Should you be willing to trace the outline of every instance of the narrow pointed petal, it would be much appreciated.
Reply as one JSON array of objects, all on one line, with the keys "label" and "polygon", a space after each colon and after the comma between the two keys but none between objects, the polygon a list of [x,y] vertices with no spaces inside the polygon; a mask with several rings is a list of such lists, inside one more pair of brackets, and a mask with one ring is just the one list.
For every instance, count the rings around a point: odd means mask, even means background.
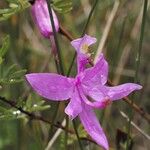
[{"label": "narrow pointed petal", "polygon": [[105,134],[102,128],[99,123],[99,122],[96,117],[91,107],[83,103],[81,104],[83,104],[82,107],[83,107],[82,111],[79,115],[81,121],[85,129],[88,133],[93,139],[95,142],[101,146],[106,150],[108,150],[109,149],[108,142],[106,138]]},{"label": "narrow pointed petal", "polygon": [[[48,8],[46,1],[47,0],[36,0],[34,4],[32,5],[31,10],[32,15],[35,23],[39,29],[41,33],[44,37],[49,38],[51,34],[52,36],[53,34],[52,25],[51,25],[49,13]],[[52,10],[53,17],[54,23],[56,30],[57,32],[59,29],[59,23],[56,15],[54,11]]]},{"label": "narrow pointed petal", "polygon": [[108,92],[107,93],[108,97],[112,100],[117,100],[129,95],[130,93],[136,90],[139,90],[143,87],[137,84],[131,83],[127,83],[125,84],[124,84],[112,87],[107,87]]},{"label": "narrow pointed petal", "polygon": [[104,108],[112,102],[112,101],[121,99],[122,98],[128,95],[135,90],[139,90],[143,87],[137,84],[131,83],[125,83],[127,84],[123,84],[118,86],[113,87],[109,87],[101,85],[90,89],[91,90],[85,90],[84,88],[84,91],[85,95],[86,95],[94,101],[94,102],[89,101],[86,97],[84,98],[83,99],[85,103],[93,107],[98,108]]},{"label": "narrow pointed petal", "polygon": [[73,90],[73,84],[72,79],[68,78],[67,77],[56,74],[48,73],[34,73],[32,74],[27,74],[26,77],[27,80],[36,92],[41,96],[48,99],[53,100],[59,101],[61,100],[65,100],[71,97]]},{"label": "narrow pointed petal", "polygon": [[84,53],[85,54],[88,47],[93,44],[97,41],[96,38],[90,36],[86,34],[81,38],[76,39],[71,42],[71,45],[76,49],[77,53]]},{"label": "narrow pointed petal", "polygon": [[73,119],[82,111],[81,103],[81,99],[78,92],[76,88],[75,89],[70,99],[70,101],[68,105],[65,109],[65,113],[68,115],[69,115],[70,118]]},{"label": "narrow pointed petal", "polygon": [[103,55],[104,54],[101,54],[98,61],[97,62],[93,67],[89,68],[84,71],[84,76],[85,76],[82,81],[82,84],[90,88],[92,87],[92,88],[99,85],[103,85],[107,82],[108,72],[108,64]]}]

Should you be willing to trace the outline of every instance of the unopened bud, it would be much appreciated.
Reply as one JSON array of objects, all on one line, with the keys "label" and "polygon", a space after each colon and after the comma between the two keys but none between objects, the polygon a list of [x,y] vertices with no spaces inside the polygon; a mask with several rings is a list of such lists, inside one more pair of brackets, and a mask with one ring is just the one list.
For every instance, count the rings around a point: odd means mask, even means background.
[{"label": "unopened bud", "polygon": [[[49,12],[46,0],[36,0],[34,4],[33,4],[31,9],[33,18],[35,23],[39,29],[41,33],[44,37],[49,38],[52,34],[53,36],[53,31],[51,23],[50,18]],[[56,31],[57,33],[59,29],[59,23],[56,15],[54,11],[52,9],[52,13],[55,27]]]}]

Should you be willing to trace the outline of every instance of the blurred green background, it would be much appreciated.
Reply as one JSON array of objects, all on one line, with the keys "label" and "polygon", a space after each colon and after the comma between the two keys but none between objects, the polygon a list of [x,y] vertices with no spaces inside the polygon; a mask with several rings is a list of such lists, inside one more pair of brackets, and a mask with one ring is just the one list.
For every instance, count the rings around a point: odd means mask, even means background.
[{"label": "blurred green background", "polygon": [[[44,99],[38,96],[28,85],[24,78],[24,73],[39,72],[57,72],[51,51],[50,40],[43,38],[34,24],[30,12],[30,6],[27,4],[24,9],[19,7],[16,13],[12,15],[7,19],[0,22],[0,45],[2,48],[3,42],[3,38],[9,35],[10,37],[8,49],[6,54],[3,58],[3,63],[0,64],[0,96],[3,96],[10,100],[14,100],[17,104],[17,106],[41,116],[49,120],[53,120],[55,117],[55,123],[62,122],[65,116],[64,111],[65,106],[64,103],[60,103],[58,114],[54,116],[58,104],[51,101],[43,101]],[[97,42],[91,49],[94,55],[99,47],[105,55],[106,58],[109,63],[109,77],[113,83],[118,84],[129,82],[134,82],[135,78],[136,63],[135,59],[140,45],[140,38],[144,0],[122,0],[118,1],[112,0],[99,0],[96,5],[86,31],[86,33],[97,38]],[[58,128],[53,128],[49,125],[43,122],[33,120],[0,100],[0,150],[46,150],[48,143],[53,137]],[[128,117],[130,114],[132,109],[128,104],[123,101],[117,101],[104,110],[96,110],[97,115],[109,140],[111,150],[120,149],[126,149],[128,126],[127,120],[122,116],[120,112],[124,112]],[[135,102],[138,106],[143,108],[145,112],[150,113],[150,105],[149,101],[150,95],[150,86],[149,88],[150,78],[149,74],[150,66],[149,62],[150,54],[150,13],[149,4],[147,4],[147,11],[144,35],[140,57],[141,59],[138,74],[138,81],[143,87],[143,89],[135,95],[130,95],[131,100],[134,96]],[[60,23],[64,29],[68,31],[74,38],[80,37],[82,32],[83,31],[91,9],[95,2],[94,0],[69,0],[69,6],[72,10],[66,13],[56,10]],[[150,145],[150,137],[146,137],[150,132],[150,127],[147,121],[136,112],[134,111],[134,117],[132,120],[142,131],[138,131],[135,127],[131,126],[132,131],[131,138],[133,150],[148,150]],[[58,38],[62,56],[63,64],[66,74],[74,54],[74,49],[72,48],[68,39],[59,33],[58,34]],[[51,147],[52,150],[61,150],[65,149],[64,145],[65,137],[65,133],[63,130]],[[68,149],[79,150],[78,142],[75,135],[70,135],[69,133]],[[95,150],[100,148],[94,144],[85,140],[81,140],[85,150]],[[17,2],[19,0],[9,0],[9,3],[4,0],[0,0],[0,10],[1,19],[4,8],[8,8],[8,4]],[[87,136],[77,119],[78,130],[81,137]],[[13,76],[16,82],[9,82],[13,74],[19,70],[19,74]],[[74,65],[71,74],[73,77],[76,73],[76,65]],[[73,131],[73,127],[70,120],[69,126]],[[64,3],[68,3],[68,0],[65,0]],[[144,135],[140,133],[144,131]],[[64,7],[63,10],[68,9]],[[16,8],[18,6],[12,6]]]}]

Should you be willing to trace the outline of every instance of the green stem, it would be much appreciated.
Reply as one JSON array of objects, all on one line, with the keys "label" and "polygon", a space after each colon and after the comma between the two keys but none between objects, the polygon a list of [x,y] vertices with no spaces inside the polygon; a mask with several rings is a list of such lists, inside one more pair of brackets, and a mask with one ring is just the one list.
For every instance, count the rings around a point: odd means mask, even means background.
[{"label": "green stem", "polygon": [[57,71],[57,73],[61,74],[61,69],[60,71],[59,63],[57,57],[57,52],[56,54],[57,50],[56,45],[54,38],[54,37],[52,34],[49,39],[50,39],[51,47],[52,53],[54,57],[55,64]]},{"label": "green stem", "polygon": [[69,76],[71,72],[73,65],[77,55],[76,51],[73,56],[73,58],[69,67],[67,74],[67,76]]},{"label": "green stem", "polygon": [[[52,117],[52,123],[54,123],[58,113],[59,105],[60,103],[58,101],[55,107],[54,113]],[[53,134],[53,131],[54,127],[55,126],[51,125],[49,133],[50,133],[50,138]]]},{"label": "green stem", "polygon": [[91,18],[94,11],[99,0],[95,0],[95,3],[94,3],[92,8],[90,12],[87,20],[83,29],[82,36],[84,35],[87,29]]},{"label": "green stem", "polygon": [[78,140],[79,145],[81,150],[83,150],[82,144],[78,133],[77,128],[75,121],[74,119],[73,121],[72,121],[75,132],[76,135]]},{"label": "green stem", "polygon": [[[58,60],[58,62],[56,57],[57,57],[57,56],[54,56],[55,58],[55,62],[57,69],[57,70],[59,74],[59,69],[60,67],[60,74],[64,75],[64,71],[62,63],[61,53],[59,45],[56,31],[53,17],[52,13],[51,4],[51,0],[46,0],[48,7],[50,17],[50,21],[52,26],[54,39],[57,53],[58,56]],[[54,123],[58,112],[59,106],[59,102],[58,102],[54,112],[53,118],[52,119],[52,123]],[[52,125],[50,131],[52,134],[53,127]],[[58,65],[59,63],[59,66]]]},{"label": "green stem", "polygon": [[136,58],[135,62],[136,60],[136,65],[135,72],[136,70],[135,75],[135,82],[138,82],[138,75],[140,63],[141,57],[142,46],[143,44],[144,32],[146,20],[146,14],[147,10],[148,6],[147,8],[148,0],[145,0],[144,3],[143,15],[142,20],[141,30],[140,34],[139,47],[137,53]]},{"label": "green stem", "polygon": [[54,38],[55,43],[58,56],[60,69],[61,70],[61,74],[64,75],[64,71],[63,67],[62,62],[61,54],[59,45],[56,31],[53,17],[52,13],[51,4],[51,0],[46,0],[47,2],[49,12],[51,24],[52,26]]},{"label": "green stem", "polygon": [[[144,32],[146,20],[146,14],[148,6],[148,0],[144,0],[144,5],[143,12],[142,21],[140,35],[139,43],[139,47],[137,52],[135,61],[136,63],[135,69],[135,73],[134,82],[137,83],[139,79],[138,80],[139,71],[141,56],[142,47],[144,35]],[[126,150],[129,150],[130,145],[130,141],[131,127],[131,123],[133,116],[133,112],[132,108],[129,115],[128,130],[128,136]],[[133,98],[132,100],[132,106],[133,104]]]},{"label": "green stem", "polygon": [[[67,147],[68,139],[68,132],[65,132],[65,150],[68,150],[68,145]],[[69,118],[66,114],[66,124],[65,128],[68,129],[69,127]]]},{"label": "green stem", "polygon": [[[117,64],[117,61],[118,59],[121,55],[121,47],[120,49],[122,42],[123,37],[122,39],[123,36],[125,31],[126,17],[125,17],[122,23],[121,28],[119,35],[119,39],[117,45],[116,50],[113,54],[112,58],[113,58],[112,62],[112,66],[114,69]],[[115,74],[115,72],[117,70],[113,69],[114,71],[112,71],[111,76],[112,80]]]}]

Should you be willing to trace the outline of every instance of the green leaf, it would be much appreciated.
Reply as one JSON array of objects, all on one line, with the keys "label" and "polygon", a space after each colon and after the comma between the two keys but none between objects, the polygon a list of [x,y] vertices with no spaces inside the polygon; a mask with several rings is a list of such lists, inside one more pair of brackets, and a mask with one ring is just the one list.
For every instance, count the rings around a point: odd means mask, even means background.
[{"label": "green leaf", "polygon": [[67,13],[72,10],[72,0],[54,0],[52,4],[53,8],[57,11],[61,13]]},{"label": "green leaf", "polygon": [[3,58],[1,56],[0,59],[0,65],[3,61]]},{"label": "green leaf", "polygon": [[5,66],[1,66],[1,71],[2,73],[0,75],[0,84],[13,84],[18,83],[23,81],[24,76],[26,72],[26,70],[24,69],[18,69],[17,65],[15,64],[11,65],[10,67],[6,68],[6,66],[4,67]]},{"label": "green leaf", "polygon": [[0,115],[6,111],[7,109],[1,106],[0,107]]},{"label": "green leaf", "polygon": [[13,108],[9,109],[5,108],[1,106],[0,107],[0,120],[10,120],[19,119],[25,117],[25,115],[20,112],[20,111]]},{"label": "green leaf", "polygon": [[0,115],[0,120],[1,120],[5,121],[4,120],[8,121],[9,120],[20,119],[25,117],[25,115],[21,114],[22,115],[18,115],[11,113],[13,114],[10,113],[8,114]]},{"label": "green leaf", "polygon": [[[34,97],[34,95],[30,94],[28,97],[28,98],[25,105],[24,109],[30,112],[41,111],[45,110],[50,108],[50,105],[45,105],[45,101],[38,98]],[[35,101],[36,98],[36,103]]]},{"label": "green leaf", "polygon": [[8,34],[7,36],[5,36],[2,40],[2,47],[0,49],[0,65],[3,61],[3,58],[5,55],[10,45],[10,38]]},{"label": "green leaf", "polygon": [[35,104],[34,104],[32,108],[31,107],[30,112],[41,111],[45,110],[50,108],[50,105],[39,106]]},{"label": "green leaf", "polygon": [[[81,124],[79,124],[78,129],[78,133],[80,133],[80,137],[87,137],[88,134],[87,133]],[[68,140],[68,144],[73,144],[76,140],[77,142],[77,138],[75,134],[71,134],[69,139]]]},{"label": "green leaf", "polygon": [[7,68],[9,69],[5,69],[4,76],[8,76],[14,72],[16,71],[17,65],[15,64],[12,65]]},{"label": "green leaf", "polygon": [[19,77],[24,76],[27,71],[26,69],[22,69],[22,70],[17,71],[9,75],[11,76],[9,76],[11,79],[16,78],[21,78]]},{"label": "green leaf", "polygon": [[31,5],[29,4],[28,0],[7,0],[8,4],[8,8],[0,9],[0,21],[6,20],[7,19],[16,13],[23,11],[25,9]]}]

